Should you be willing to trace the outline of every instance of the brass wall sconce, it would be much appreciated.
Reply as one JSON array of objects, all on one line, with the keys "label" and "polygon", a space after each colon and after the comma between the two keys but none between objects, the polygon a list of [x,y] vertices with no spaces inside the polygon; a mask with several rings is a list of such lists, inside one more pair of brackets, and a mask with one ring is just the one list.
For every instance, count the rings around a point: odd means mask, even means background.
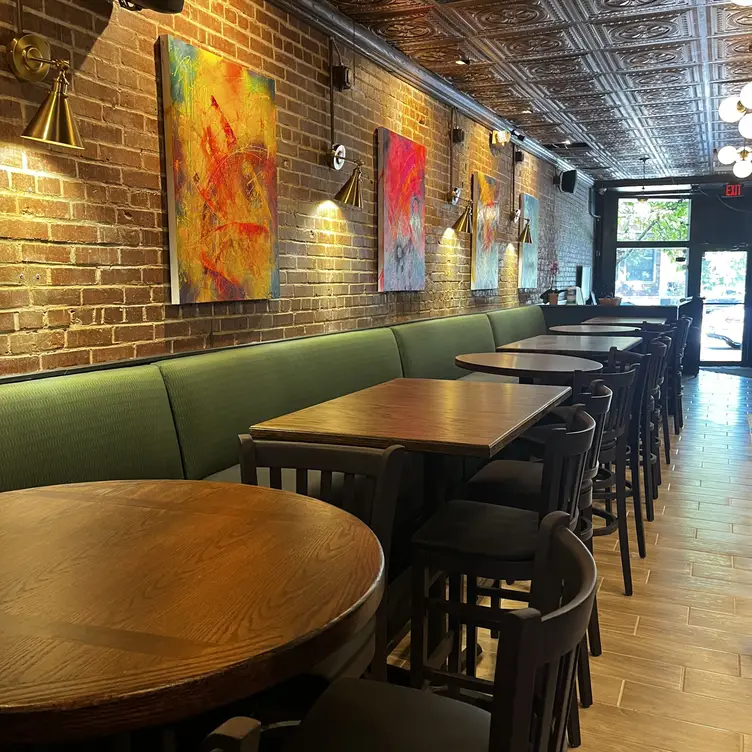
[{"label": "brass wall sconce", "polygon": [[[341,91],[352,87],[352,79],[349,73],[345,76],[347,85],[343,85],[342,72],[343,66],[341,56],[332,37],[329,42],[330,82],[330,141],[331,145],[328,157],[330,167],[337,171],[342,170],[347,162],[355,165],[353,172],[341,189],[334,195],[334,200],[346,205],[360,209],[364,208],[361,189],[361,182],[364,162],[348,157],[346,147],[342,144],[336,143],[335,126],[334,92],[336,87]],[[334,66],[334,55],[336,51],[339,64]]]},{"label": "brass wall sconce", "polygon": [[468,203],[464,210],[452,227],[455,233],[471,233],[473,229],[473,208],[472,203]]},{"label": "brass wall sconce", "polygon": [[528,244],[533,242],[532,234],[530,227],[530,218],[525,218],[525,224],[519,236],[518,241],[523,244],[527,243]]},{"label": "brass wall sconce", "polygon": [[70,63],[63,59],[53,59],[50,46],[44,37],[36,34],[23,34],[22,0],[16,0],[17,20],[17,35],[6,47],[6,59],[11,70],[19,81],[36,83],[43,81],[53,67],[56,72],[52,89],[22,134],[22,138],[36,142],[79,150],[84,148],[68,102],[68,96]]}]

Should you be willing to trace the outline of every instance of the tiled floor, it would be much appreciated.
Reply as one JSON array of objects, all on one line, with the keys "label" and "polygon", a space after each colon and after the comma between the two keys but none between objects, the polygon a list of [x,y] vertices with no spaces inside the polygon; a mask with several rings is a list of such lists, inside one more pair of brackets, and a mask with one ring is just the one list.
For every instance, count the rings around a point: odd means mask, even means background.
[{"label": "tiled floor", "polygon": [[[672,436],[672,466],[665,472],[654,523],[648,523],[648,557],[640,561],[633,539],[634,596],[624,597],[616,536],[596,539],[596,558],[601,576],[599,603],[604,655],[591,661],[596,704],[581,712],[583,752],[752,752],[752,453],[751,449],[752,379],[702,371],[699,377],[685,382],[686,427],[681,437]],[[492,643],[488,641],[479,669],[490,678],[493,668]]]}]

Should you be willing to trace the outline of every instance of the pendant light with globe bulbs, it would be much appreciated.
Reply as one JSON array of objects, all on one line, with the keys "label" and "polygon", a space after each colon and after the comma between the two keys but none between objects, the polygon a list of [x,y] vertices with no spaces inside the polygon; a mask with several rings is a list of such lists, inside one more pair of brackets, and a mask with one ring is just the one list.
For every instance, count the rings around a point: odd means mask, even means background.
[{"label": "pendant light with globe bulbs", "polygon": [[719,115],[722,120],[727,123],[738,123],[740,134],[746,139],[752,139],[752,83],[748,83],[742,89],[738,96],[731,96],[724,99],[719,106]]},{"label": "pendant light with globe bulbs", "polygon": [[717,158],[719,162],[724,165],[733,165],[733,172],[736,177],[742,179],[749,177],[752,173],[752,147],[746,144],[739,149],[733,146],[726,146],[717,151]]}]

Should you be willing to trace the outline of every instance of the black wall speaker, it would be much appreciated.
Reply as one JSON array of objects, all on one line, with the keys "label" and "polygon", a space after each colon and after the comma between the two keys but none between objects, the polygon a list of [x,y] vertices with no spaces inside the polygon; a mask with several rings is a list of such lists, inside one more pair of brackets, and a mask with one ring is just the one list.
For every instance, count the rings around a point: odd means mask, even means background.
[{"label": "black wall speaker", "polygon": [[182,12],[184,4],[184,0],[119,0],[122,6],[132,10],[148,9],[163,13],[169,13],[174,14]]},{"label": "black wall speaker", "polygon": [[578,176],[577,170],[571,170],[562,173],[560,177],[559,187],[562,192],[573,194],[575,192],[577,184]]}]

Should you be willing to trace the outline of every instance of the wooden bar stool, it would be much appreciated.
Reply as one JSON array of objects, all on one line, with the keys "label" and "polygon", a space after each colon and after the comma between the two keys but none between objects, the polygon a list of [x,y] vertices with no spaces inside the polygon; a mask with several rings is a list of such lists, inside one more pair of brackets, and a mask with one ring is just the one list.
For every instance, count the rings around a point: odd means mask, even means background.
[{"label": "wooden bar stool", "polygon": [[[511,474],[518,474],[520,465],[529,465],[522,493],[531,492],[537,500],[514,507],[504,506],[505,497],[495,495],[486,502],[467,500],[452,501],[443,506],[413,537],[413,560],[411,648],[411,684],[417,688],[439,676],[435,674],[449,657],[450,674],[459,677],[459,668],[462,624],[467,628],[467,676],[474,677],[477,626],[460,607],[463,577],[467,579],[467,602],[474,603],[478,595],[525,600],[526,594],[504,588],[477,586],[479,578],[495,581],[528,581],[532,579],[536,539],[542,519],[552,511],[565,511],[574,530],[578,524],[579,500],[586,460],[595,432],[595,421],[578,405],[570,408],[556,408],[565,425],[551,430],[546,440],[543,463],[495,462],[486,467],[505,465]],[[431,656],[427,655],[425,628],[429,612],[437,609],[449,613],[449,629]],[[449,577],[448,607],[439,604],[442,600],[428,597],[430,586],[435,579],[443,576]],[[449,685],[455,691],[465,685],[460,681]],[[492,610],[498,610],[497,601],[492,601]]]},{"label": "wooden bar stool", "polygon": [[[498,631],[500,636],[494,680],[490,685],[489,711],[468,703],[409,688],[363,680],[342,680],[332,685],[309,712],[284,752],[486,752],[493,750],[536,752],[565,752],[578,650],[588,622],[597,581],[594,559],[579,540],[567,528],[569,515],[561,513],[544,518],[536,537],[534,559],[534,584],[529,608],[506,611],[470,604],[446,604],[448,613],[460,614],[484,627]],[[256,752],[261,734],[260,725],[251,719],[236,718],[219,728],[203,743],[205,752]],[[476,681],[465,677],[465,684],[474,690]]]}]

